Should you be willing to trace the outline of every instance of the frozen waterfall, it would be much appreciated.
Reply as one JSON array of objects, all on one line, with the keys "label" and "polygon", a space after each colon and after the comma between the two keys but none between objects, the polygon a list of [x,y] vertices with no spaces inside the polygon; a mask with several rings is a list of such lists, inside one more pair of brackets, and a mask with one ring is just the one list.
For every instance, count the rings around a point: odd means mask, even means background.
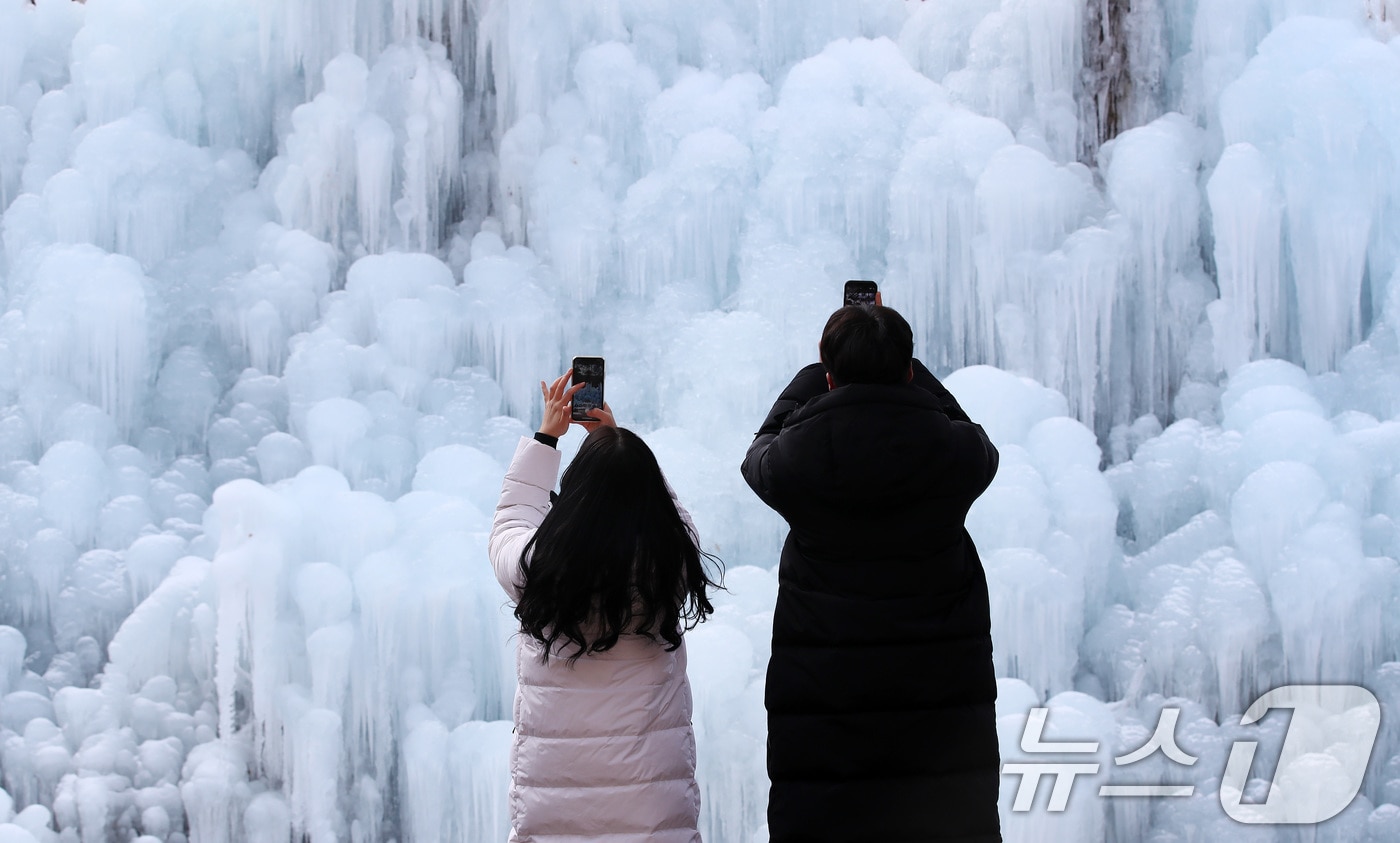
[{"label": "frozen waterfall", "polygon": [[[609,358],[609,404],[647,439],[728,575],[713,618],[689,636],[704,838],[715,843],[766,841],[763,688],[783,524],[744,487],[736,467],[768,403],[796,368],[815,359],[817,337],[847,278],[874,278],[915,329],[917,350],[1002,450],[1001,474],[968,518],[990,579],[1003,759],[1033,763],[1026,732],[1096,746],[1063,811],[1046,792],[1019,811],[1016,775],[1002,781],[1003,832],[1007,841],[1295,841],[1292,827],[1238,824],[1223,805],[1308,795],[1303,779],[1344,789],[1364,763],[1359,797],[1304,839],[1383,842],[1400,839],[1400,222],[1400,2],[1391,0],[692,0],[352,0],[0,0],[0,840],[4,843],[495,842],[507,838],[514,622],[486,563],[485,537],[507,459],[538,418],[536,383],[584,352]],[[1365,685],[1386,712],[1369,764],[1346,753],[1361,716],[1294,712],[1316,750],[1257,770],[1242,789],[1221,785],[1233,743],[1248,738],[1278,760],[1287,722],[1239,718],[1267,689],[1309,682]],[[1120,769],[1165,721],[1193,766],[1163,755]],[[1100,786],[1189,786],[1190,797],[1108,798]]]}]

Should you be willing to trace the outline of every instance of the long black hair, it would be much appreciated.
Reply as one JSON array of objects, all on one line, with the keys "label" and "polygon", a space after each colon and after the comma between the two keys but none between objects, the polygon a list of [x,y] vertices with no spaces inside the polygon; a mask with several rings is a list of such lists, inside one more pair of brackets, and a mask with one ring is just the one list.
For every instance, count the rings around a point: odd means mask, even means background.
[{"label": "long black hair", "polygon": [[557,499],[522,553],[523,589],[514,613],[524,633],[543,643],[544,660],[572,646],[569,663],[588,653],[610,650],[624,633],[664,640],[668,651],[679,647],[682,635],[714,611],[706,589],[718,587],[702,561],[719,562],[699,548],[697,536],[680,516],[652,450],[633,431],[601,425],[589,434],[561,479]]}]

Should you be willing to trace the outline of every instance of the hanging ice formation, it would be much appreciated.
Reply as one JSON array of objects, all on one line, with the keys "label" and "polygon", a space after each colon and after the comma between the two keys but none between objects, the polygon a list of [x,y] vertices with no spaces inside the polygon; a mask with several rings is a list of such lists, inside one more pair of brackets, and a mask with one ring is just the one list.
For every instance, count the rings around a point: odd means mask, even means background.
[{"label": "hanging ice formation", "polygon": [[[733,468],[770,396],[805,362],[846,278],[873,277],[915,328],[917,348],[1002,448],[1001,475],[968,517],[991,584],[1003,755],[1013,760],[1031,707],[1049,706],[1052,735],[1100,742],[1103,764],[1146,741],[1165,706],[1180,708],[1179,740],[1203,761],[1186,771],[1144,763],[1144,782],[1190,781],[1195,798],[1142,805],[1079,797],[1064,813],[1003,811],[1006,840],[1226,839],[1240,829],[1218,807],[1219,771],[1239,714],[1263,689],[1297,681],[1360,683],[1400,705],[1400,283],[1400,6],[1393,0],[803,0],[628,3],[561,0],[257,0],[0,0],[0,840],[17,843],[504,840],[514,626],[484,561],[484,538],[506,460],[535,417],[537,383],[583,352],[609,358],[609,402],[648,439],[729,575],[714,618],[689,636],[705,839],[764,840],[763,688],[781,523],[751,500]],[[1400,731],[1384,727],[1357,801],[1321,832],[1337,840],[1400,840]]]}]

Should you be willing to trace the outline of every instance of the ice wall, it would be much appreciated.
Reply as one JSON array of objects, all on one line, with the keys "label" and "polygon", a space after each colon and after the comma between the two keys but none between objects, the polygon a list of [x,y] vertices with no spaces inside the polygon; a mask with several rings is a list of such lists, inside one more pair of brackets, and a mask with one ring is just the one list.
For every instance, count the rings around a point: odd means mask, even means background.
[{"label": "ice wall", "polygon": [[[1014,762],[1031,707],[1046,706],[1053,739],[1098,740],[1104,767],[1143,744],[1166,707],[1179,707],[1181,746],[1202,760],[1188,771],[1144,763],[1135,782],[1189,781],[1198,795],[1150,805],[1078,796],[1068,811],[1012,812],[1015,778],[1002,782],[1007,840],[1215,839],[1239,830],[1218,808],[1219,776],[1241,712],[1263,689],[1291,681],[1365,682],[1389,709],[1400,702],[1395,560],[1400,557],[1400,322],[1395,5],[1391,0],[1209,0],[1120,4],[1066,0],[576,3],[559,0],[377,3],[0,0],[0,707],[0,839],[154,841],[503,839],[513,625],[481,556],[504,464],[535,418],[536,384],[582,352],[609,358],[609,403],[648,439],[728,575],[714,618],[690,636],[705,839],[765,840],[762,693],[782,522],[755,502],[734,470],[754,426],[793,369],[814,359],[816,338],[847,277],[873,277],[915,328],[917,348],[1002,449],[1002,472],[968,518],[990,579],[1003,756]],[[1359,800],[1318,834],[1326,840],[1393,840],[1400,815],[1400,731],[1384,728]]]},{"label": "ice wall", "polygon": [[1289,328],[1279,349],[1315,373],[1334,369],[1343,353],[1361,339],[1371,317],[1380,310],[1397,258],[1393,220],[1400,134],[1390,108],[1391,94],[1382,79],[1400,69],[1394,50],[1373,39],[1357,39],[1355,26],[1343,21],[1297,19],[1283,22],[1260,44],[1258,56],[1222,95],[1221,110],[1225,142],[1252,144],[1276,172],[1285,212],[1281,222],[1287,243],[1279,287],[1291,300],[1290,314],[1309,313]]}]

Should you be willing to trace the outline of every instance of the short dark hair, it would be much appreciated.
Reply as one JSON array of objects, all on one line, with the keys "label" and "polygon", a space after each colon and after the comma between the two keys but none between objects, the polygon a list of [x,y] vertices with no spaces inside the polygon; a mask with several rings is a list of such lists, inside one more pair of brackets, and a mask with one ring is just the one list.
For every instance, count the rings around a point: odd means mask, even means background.
[{"label": "short dark hair", "polygon": [[913,339],[912,330],[906,320],[892,308],[876,305],[852,305],[843,307],[832,314],[825,326],[819,346],[821,360],[834,384],[894,384],[907,382],[913,355]]},{"label": "short dark hair", "polygon": [[561,479],[558,497],[522,553],[523,588],[515,613],[523,632],[541,642],[545,662],[553,655],[571,662],[586,654],[610,650],[625,633],[662,641],[668,651],[680,646],[682,633],[706,618],[714,610],[706,592],[718,586],[704,565],[719,561],[700,549],[697,538],[681,517],[654,454],[642,439],[628,429],[600,425],[588,435]]}]

